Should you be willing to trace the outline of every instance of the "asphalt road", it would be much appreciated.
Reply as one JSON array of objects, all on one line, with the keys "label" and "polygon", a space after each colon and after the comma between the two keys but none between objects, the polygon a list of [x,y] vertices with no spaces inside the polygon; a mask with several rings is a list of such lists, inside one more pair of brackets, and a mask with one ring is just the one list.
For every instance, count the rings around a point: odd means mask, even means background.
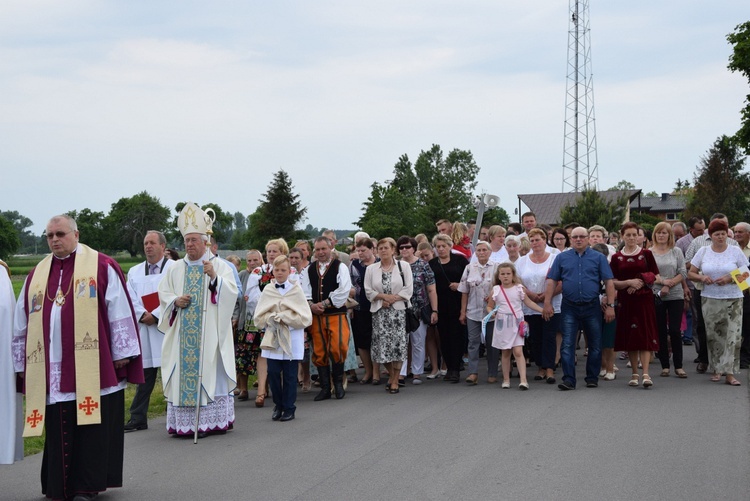
[{"label": "asphalt road", "polygon": [[[272,422],[270,398],[263,409],[254,408],[253,401],[237,402],[235,428],[224,436],[211,436],[198,442],[170,437],[164,429],[164,418],[152,420],[148,430],[126,434],[124,488],[107,491],[96,499],[107,500],[341,500],[530,499],[561,500],[677,499],[682,500],[750,500],[750,387],[745,370],[741,376],[742,388],[709,382],[709,376],[696,374],[694,364],[687,364],[689,379],[661,378],[658,363],[650,365],[655,386],[649,390],[628,387],[625,363],[618,360],[623,376],[612,382],[600,381],[600,388],[560,392],[555,385],[532,381],[530,391],[517,390],[518,379],[513,379],[513,390],[501,390],[499,384],[487,385],[482,371],[477,387],[429,380],[420,386],[407,385],[398,395],[387,394],[381,386],[350,385],[345,399],[313,402],[314,392],[298,395],[296,419],[288,423]],[[0,467],[0,500],[41,500],[39,477],[41,453],[12,466]],[[583,378],[583,364],[579,364],[579,383]],[[686,348],[686,359],[692,359],[692,350]]]}]

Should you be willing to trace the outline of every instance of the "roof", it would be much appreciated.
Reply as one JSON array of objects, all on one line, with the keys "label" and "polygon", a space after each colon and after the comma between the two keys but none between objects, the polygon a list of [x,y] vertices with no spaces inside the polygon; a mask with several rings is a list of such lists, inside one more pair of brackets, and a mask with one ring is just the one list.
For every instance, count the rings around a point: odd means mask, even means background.
[{"label": "roof", "polygon": [[684,210],[687,202],[686,197],[678,195],[664,194],[661,196],[654,197],[640,196],[640,204],[636,203],[633,205],[633,209],[639,209],[646,210],[650,212],[680,212]]},{"label": "roof", "polygon": [[[518,195],[518,198],[536,215],[537,223],[554,225],[559,224],[559,216],[562,209],[568,205],[575,206],[576,199],[580,196],[580,192],[571,192],[569,193],[524,194]],[[642,192],[640,190],[614,190],[610,191],[598,191],[599,196],[609,203],[617,202],[621,197],[626,196],[631,203]]]}]

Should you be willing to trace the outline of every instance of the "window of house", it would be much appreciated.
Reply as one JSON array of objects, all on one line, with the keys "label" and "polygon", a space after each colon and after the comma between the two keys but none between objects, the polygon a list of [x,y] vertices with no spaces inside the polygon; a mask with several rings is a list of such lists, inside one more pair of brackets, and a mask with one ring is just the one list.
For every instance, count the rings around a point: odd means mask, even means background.
[{"label": "window of house", "polygon": [[666,220],[676,220],[678,219],[676,213],[667,213],[666,216]]}]

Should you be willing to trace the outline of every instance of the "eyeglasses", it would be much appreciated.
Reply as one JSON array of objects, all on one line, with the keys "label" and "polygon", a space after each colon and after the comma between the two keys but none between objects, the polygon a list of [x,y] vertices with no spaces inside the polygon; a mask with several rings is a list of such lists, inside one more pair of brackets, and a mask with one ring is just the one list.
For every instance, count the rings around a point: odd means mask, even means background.
[{"label": "eyeglasses", "polygon": [[401,245],[403,246],[399,246],[399,250],[410,249],[414,248],[411,246],[413,245]]},{"label": "eyeglasses", "polygon": [[570,239],[583,239],[588,238],[588,235],[571,235]]},{"label": "eyeglasses", "polygon": [[59,231],[52,233],[48,233],[47,232],[46,237],[49,241],[55,238],[61,239],[67,235],[68,234],[73,232],[73,230],[71,230],[66,232],[60,231]]}]

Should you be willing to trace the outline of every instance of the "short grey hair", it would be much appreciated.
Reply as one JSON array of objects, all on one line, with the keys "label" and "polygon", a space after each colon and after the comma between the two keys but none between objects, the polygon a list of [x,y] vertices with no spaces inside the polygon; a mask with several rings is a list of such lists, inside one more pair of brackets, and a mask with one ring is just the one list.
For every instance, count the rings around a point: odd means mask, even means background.
[{"label": "short grey hair", "polygon": [[54,216],[48,221],[48,226],[50,223],[57,222],[63,220],[67,222],[71,231],[78,231],[77,223],[76,223],[75,219],[70,216],[66,214],[63,214]]}]

